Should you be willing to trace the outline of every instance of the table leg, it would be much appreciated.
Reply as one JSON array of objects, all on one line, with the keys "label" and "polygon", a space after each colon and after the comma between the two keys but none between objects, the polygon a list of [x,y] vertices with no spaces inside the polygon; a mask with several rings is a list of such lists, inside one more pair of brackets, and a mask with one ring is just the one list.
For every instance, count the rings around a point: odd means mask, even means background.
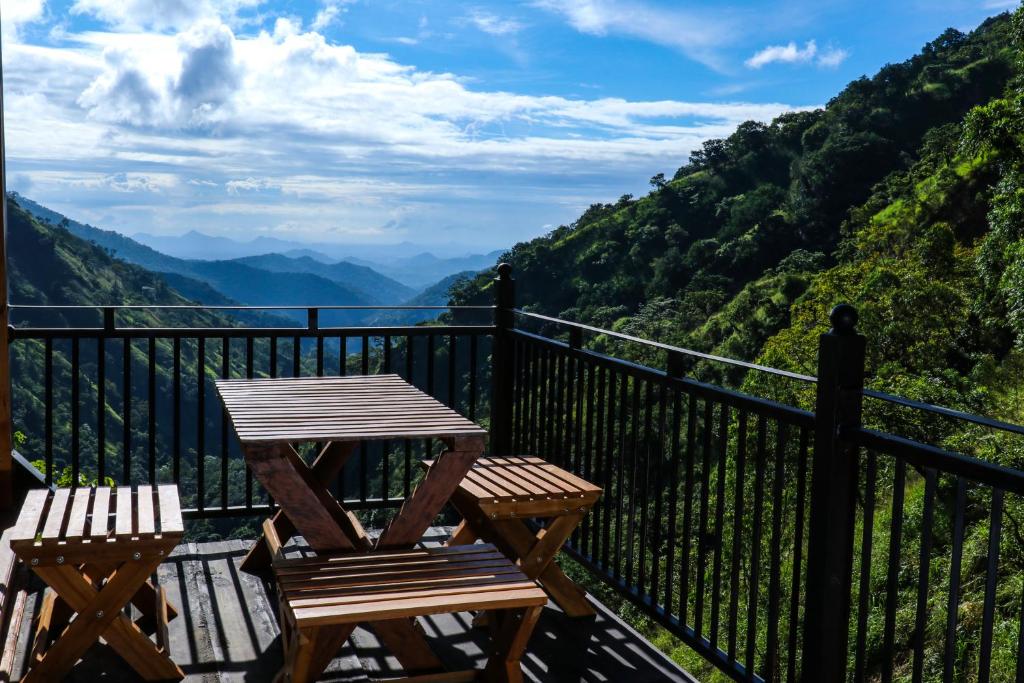
[{"label": "table leg", "polygon": [[274,498],[297,531],[301,534],[312,549],[319,553],[354,550],[355,546],[343,529],[351,524],[344,510],[289,444],[249,444],[244,447],[245,458],[254,475]]},{"label": "table leg", "polygon": [[445,504],[451,497],[466,474],[482,453],[484,445],[483,437],[453,438],[449,443],[449,449],[441,454],[381,535],[376,544],[376,549],[398,549],[411,546],[419,542]]},{"label": "table leg", "polygon": [[[325,487],[329,486],[337,477],[356,448],[358,444],[347,442],[332,442],[325,446],[314,461],[310,469],[315,481]],[[269,567],[271,558],[267,549],[264,536],[261,534],[244,559],[241,565],[241,570],[250,573],[257,573]],[[295,534],[295,527],[283,510],[278,510],[271,519],[283,545]],[[350,539],[354,540],[354,536],[349,534]]]}]

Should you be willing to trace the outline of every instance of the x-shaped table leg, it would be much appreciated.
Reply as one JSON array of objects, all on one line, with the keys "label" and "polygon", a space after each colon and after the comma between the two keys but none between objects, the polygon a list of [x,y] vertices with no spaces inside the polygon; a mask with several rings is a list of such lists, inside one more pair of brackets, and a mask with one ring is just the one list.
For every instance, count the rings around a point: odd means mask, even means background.
[{"label": "x-shaped table leg", "polygon": [[[344,510],[327,488],[345,461],[354,449],[354,444],[338,444],[339,451],[328,453],[334,444],[328,445],[311,468],[289,444],[246,445],[246,460],[253,472],[282,508],[273,522],[284,542],[295,531],[300,532],[311,547],[318,552],[365,550],[366,536],[358,522]],[[448,439],[449,448],[406,501],[380,537],[375,547],[382,549],[410,547],[418,542],[483,450],[483,439],[474,437]],[[370,622],[370,627],[409,673],[441,669],[441,663],[432,652],[414,619]],[[251,551],[242,567],[249,571],[259,564]],[[265,546],[261,539],[257,546]]]},{"label": "x-shaped table leg", "polygon": [[113,574],[102,588],[98,589],[74,566],[35,566],[34,570],[78,615],[23,679],[27,683],[58,680],[67,673],[95,641],[102,636],[132,667],[145,680],[181,679],[185,674],[170,658],[167,652],[161,650],[121,611],[163,560],[163,556],[153,556],[123,563]]}]

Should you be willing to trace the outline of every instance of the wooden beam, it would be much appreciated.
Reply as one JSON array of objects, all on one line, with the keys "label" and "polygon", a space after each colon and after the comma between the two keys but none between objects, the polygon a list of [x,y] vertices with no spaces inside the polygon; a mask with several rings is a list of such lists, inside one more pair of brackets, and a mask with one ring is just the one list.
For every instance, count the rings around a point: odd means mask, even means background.
[{"label": "wooden beam", "polygon": [[13,495],[13,437],[9,343],[8,329],[9,320],[6,238],[7,232],[6,168],[5,157],[5,132],[3,110],[3,71],[0,63],[0,190],[3,194],[2,210],[0,208],[0,247],[0,510],[10,510],[14,504]]}]

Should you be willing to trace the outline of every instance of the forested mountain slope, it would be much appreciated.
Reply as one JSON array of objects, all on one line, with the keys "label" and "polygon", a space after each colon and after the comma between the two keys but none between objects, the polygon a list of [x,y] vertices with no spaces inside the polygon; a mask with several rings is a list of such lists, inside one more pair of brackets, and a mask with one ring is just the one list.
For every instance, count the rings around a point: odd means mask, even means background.
[{"label": "forested mountain slope", "polygon": [[[808,374],[816,373],[817,337],[827,329],[829,308],[847,300],[860,310],[859,331],[867,337],[867,381],[871,388],[1024,424],[1024,98],[1020,74],[1024,73],[1024,10],[990,19],[968,36],[950,29],[914,57],[851,84],[821,111],[782,115],[768,126],[746,123],[726,140],[708,142],[670,181],[656,176],[649,196],[590,207],[575,223],[512,249],[505,257],[515,268],[519,305],[528,309],[623,330],[642,336]],[[923,680],[942,680],[953,536],[950,520],[957,492],[953,477],[939,476],[930,558],[930,583],[922,584],[919,572],[927,480],[918,468],[908,468],[897,509],[893,457],[877,457],[872,556],[854,555],[855,577],[868,567],[869,612],[864,616],[866,680],[887,680],[883,671],[892,662],[894,681],[912,680],[912,644],[921,635],[924,649]],[[963,542],[954,680],[978,681],[979,647],[993,494],[982,486],[969,486]],[[1024,449],[1019,438],[869,399],[864,404],[867,425],[1023,469]],[[1024,553],[1020,532],[1024,503],[1008,495],[1000,508],[1011,530],[999,542],[993,634],[992,680],[1012,680],[1017,667]],[[754,372],[737,372],[702,363],[691,370],[699,376],[792,404],[813,407],[813,387]],[[686,648],[650,628],[647,632],[702,680],[728,680]],[[456,289],[458,304],[490,301],[492,271]],[[903,528],[896,574],[889,574],[890,531],[898,517]],[[887,592],[894,588],[892,655],[885,652]],[[924,634],[916,633],[915,611],[921,586],[927,585]],[[658,366],[665,357],[619,346],[615,351]]]},{"label": "forested mountain slope", "polygon": [[[613,204],[594,204],[574,223],[511,249],[505,257],[515,268],[519,301],[524,308],[599,325],[629,330],[658,339],[748,359],[757,355],[766,339],[789,323],[789,307],[806,289],[813,275],[837,263],[837,248],[852,210],[869,200],[876,185],[895,172],[907,172],[930,147],[939,146],[970,109],[1002,95],[1016,70],[1009,15],[989,19],[968,36],[951,28],[906,62],[886,66],[874,76],[853,81],[822,110],[783,114],[768,125],[745,122],[728,139],[708,141],[671,179],[656,176],[649,195],[636,199],[626,195]],[[482,303],[490,298],[488,273],[456,289],[455,303]]]}]

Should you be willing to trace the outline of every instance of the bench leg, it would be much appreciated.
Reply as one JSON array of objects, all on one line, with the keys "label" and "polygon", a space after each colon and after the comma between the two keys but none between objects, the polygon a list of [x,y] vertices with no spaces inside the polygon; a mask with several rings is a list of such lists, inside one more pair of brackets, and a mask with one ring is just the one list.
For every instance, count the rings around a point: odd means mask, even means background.
[{"label": "bench leg", "polygon": [[498,619],[494,642],[492,646],[492,653],[482,674],[482,680],[495,683],[522,683],[523,679],[520,661],[543,608],[539,606],[505,611]]},{"label": "bench leg", "polygon": [[392,620],[371,622],[370,626],[384,645],[399,661],[405,671],[409,674],[434,672],[443,670],[442,664],[427,644],[423,631],[416,619],[394,619]]},{"label": "bench leg", "polygon": [[463,518],[452,534],[450,538],[445,544],[449,547],[463,545],[472,545],[479,537],[467,519]]},{"label": "bench leg", "polygon": [[306,629],[293,629],[291,635],[291,644],[286,648],[287,652],[284,667],[275,679],[275,683],[312,683],[320,677],[355,628],[354,624],[336,626],[329,626]]}]

